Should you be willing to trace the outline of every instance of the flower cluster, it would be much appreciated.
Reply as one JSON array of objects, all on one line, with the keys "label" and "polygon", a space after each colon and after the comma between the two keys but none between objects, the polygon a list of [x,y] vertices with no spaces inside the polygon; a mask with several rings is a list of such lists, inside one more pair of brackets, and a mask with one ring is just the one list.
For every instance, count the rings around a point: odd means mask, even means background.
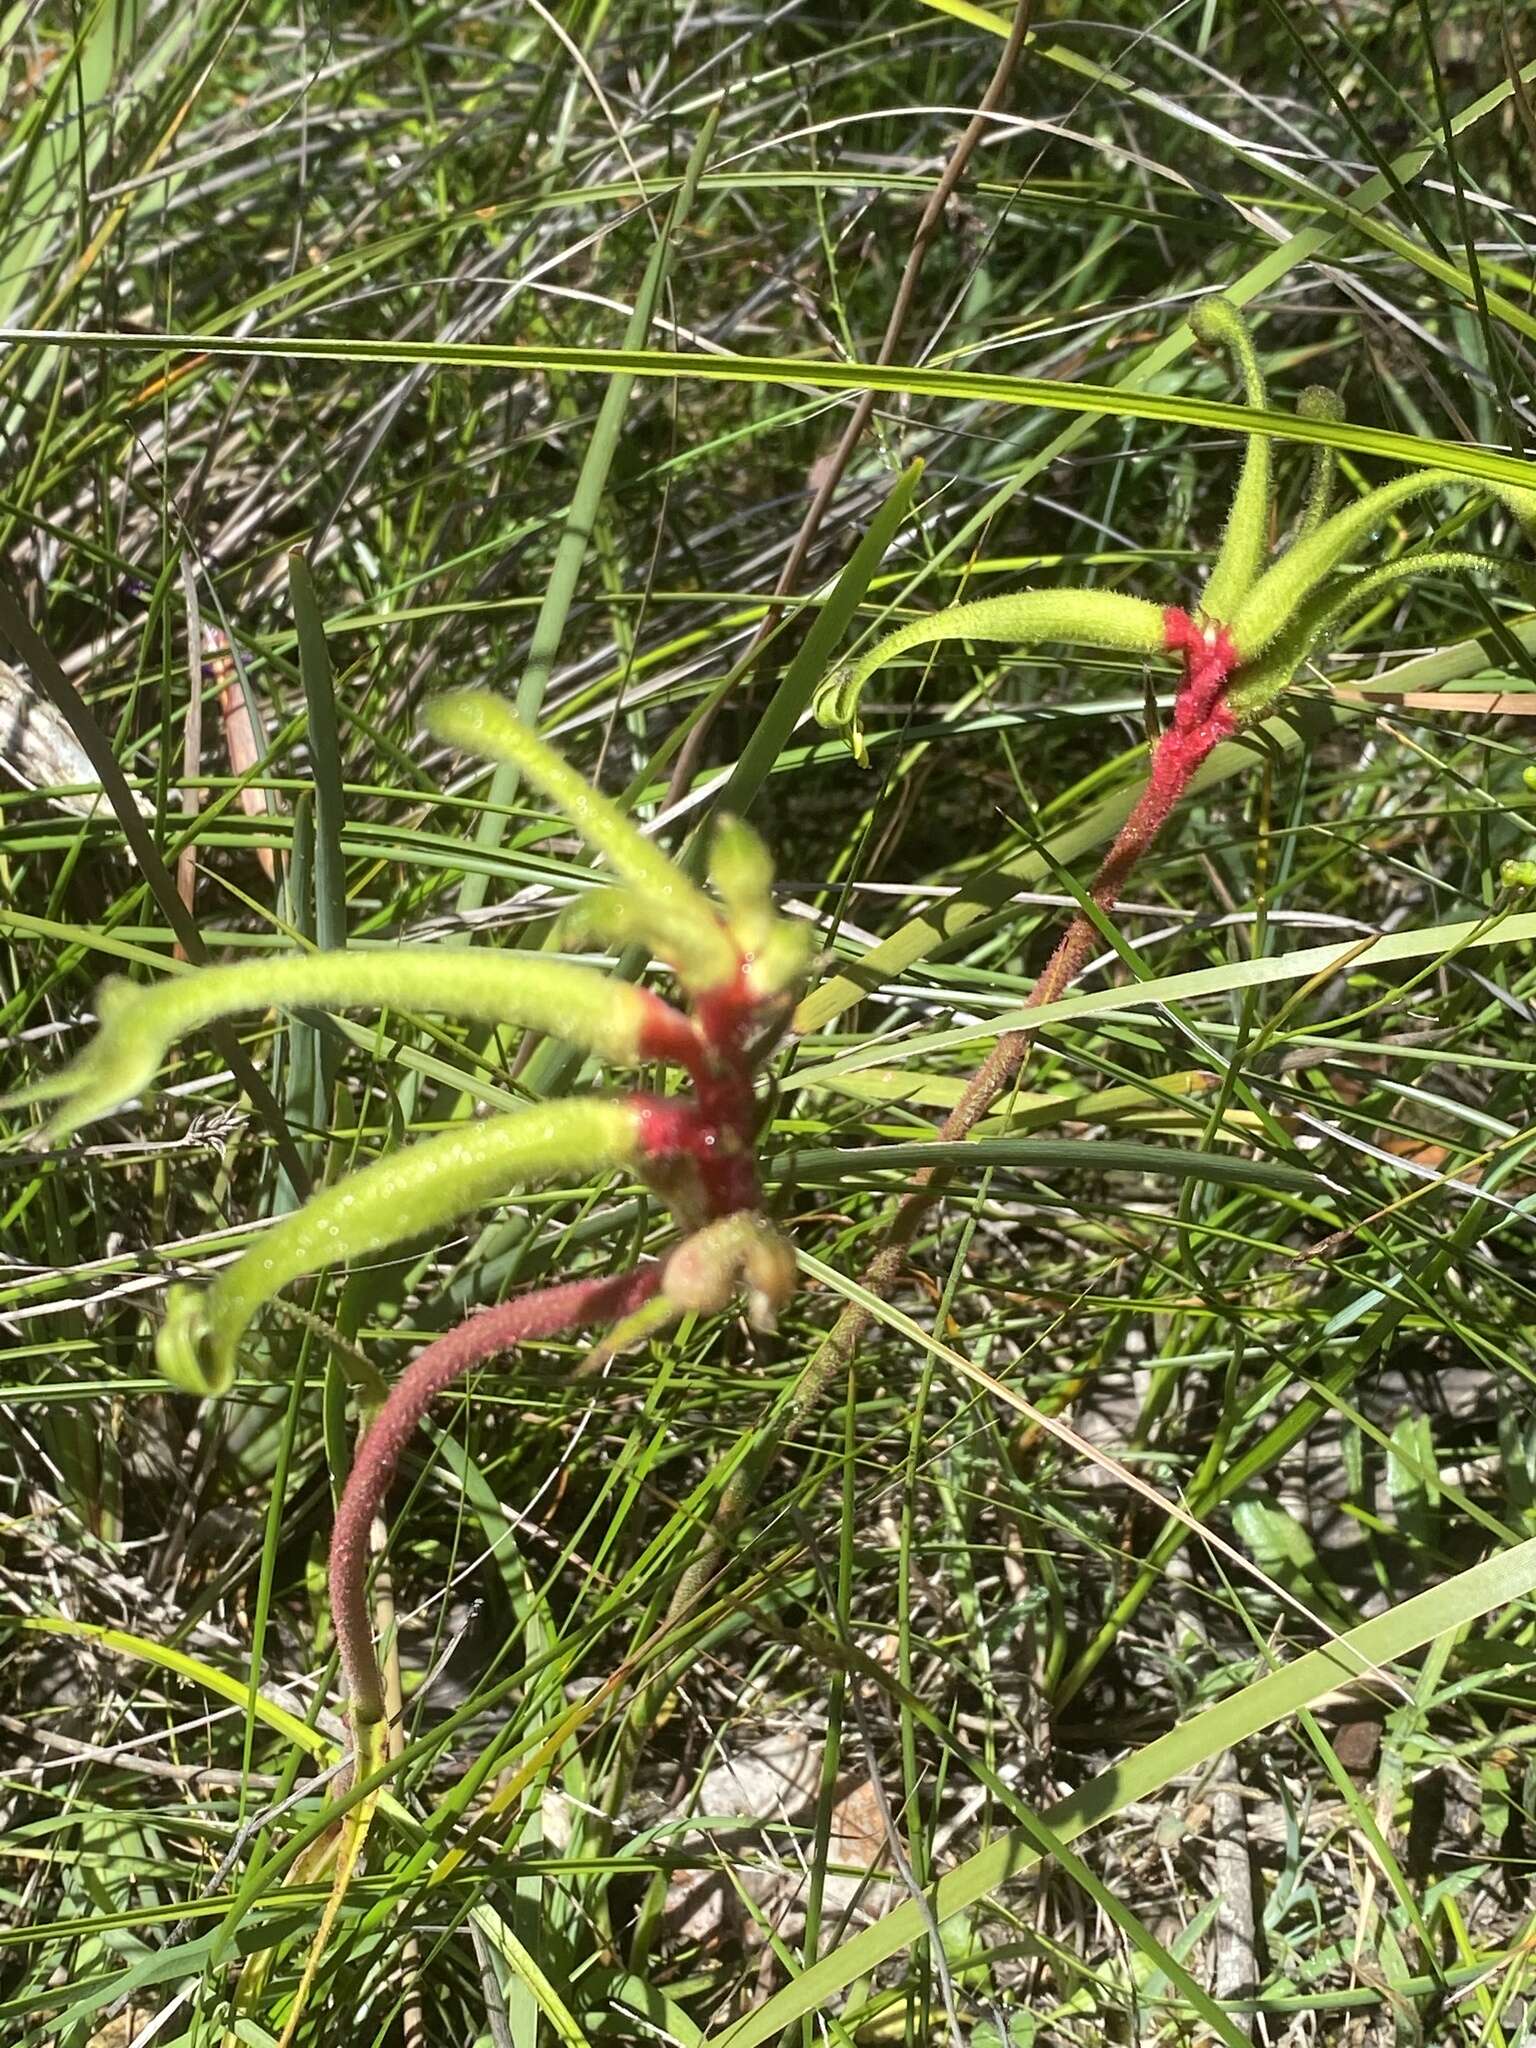
[{"label": "flower cluster", "polygon": [[[1436,490],[1486,488],[1512,512],[1530,539],[1536,540],[1536,493],[1499,484],[1471,485],[1437,470],[1408,472],[1330,514],[1335,462],[1328,446],[1315,450],[1301,515],[1288,547],[1270,560],[1270,533],[1276,521],[1270,438],[1256,430],[1250,436],[1223,541],[1195,613],[1113,591],[1028,591],[967,602],[916,618],[828,677],[814,701],[820,723],[846,732],[857,759],[867,760],[858,714],[859,698],[875,673],[911,649],[957,639],[1022,647],[1048,643],[1171,658],[1183,669],[1171,721],[1153,746],[1146,785],[1093,882],[1089,895],[1102,911],[1110,910],[1211,749],[1267,713],[1306,660],[1340,632],[1356,611],[1385,588],[1419,575],[1488,573],[1530,590],[1529,567],[1462,548],[1426,545],[1371,567],[1351,566],[1359,548],[1375,539],[1395,510]],[[1268,407],[1262,370],[1242,319],[1230,302],[1216,297],[1197,303],[1189,319],[1199,341],[1227,353],[1237,366],[1248,408]],[[1095,944],[1092,920],[1077,918],[1035,994],[1038,1001],[1053,1000],[1081,968]],[[1297,411],[1311,420],[1338,422],[1343,412],[1336,392],[1317,385],[1302,392]]]},{"label": "flower cluster", "polygon": [[668,1205],[684,1236],[666,1260],[622,1273],[543,1287],[473,1316],[426,1347],[391,1389],[361,1441],[339,1505],[331,1549],[331,1602],[359,1747],[383,1719],[384,1704],[365,1592],[370,1530],[403,1452],[433,1398],[473,1364],[515,1345],[594,1325],[608,1332],[588,1362],[608,1356],[687,1311],[718,1311],[742,1288],[755,1321],[766,1328],[793,1290],[794,1255],[764,1215],[755,1159],[759,1112],[753,1077],[788,1021],[794,991],[810,964],[811,932],[773,910],[769,855],[742,820],[720,820],[711,840],[708,895],[494,696],[466,690],[436,700],[426,722],[438,740],[514,768],[562,812],[619,877],[617,886],[592,891],[569,921],[600,943],[639,944],[670,969],[684,993],[682,1007],[598,969],[524,954],[430,948],[315,953],[195,970],[147,988],[112,979],[99,994],[100,1032],[67,1069],[15,1100],[58,1103],[34,1142],[50,1145],[148,1090],[172,1041],[231,1013],[280,1006],[395,1008],[550,1034],[611,1065],[667,1064],[681,1069],[688,1086],[679,1095],[639,1092],[558,1100],[467,1123],[347,1174],[261,1236],[210,1288],[172,1287],[156,1351],[161,1370],[186,1391],[221,1395],[234,1383],[242,1334],[262,1308],[293,1280],[433,1232],[518,1186],[557,1174],[620,1170],[635,1174]]}]

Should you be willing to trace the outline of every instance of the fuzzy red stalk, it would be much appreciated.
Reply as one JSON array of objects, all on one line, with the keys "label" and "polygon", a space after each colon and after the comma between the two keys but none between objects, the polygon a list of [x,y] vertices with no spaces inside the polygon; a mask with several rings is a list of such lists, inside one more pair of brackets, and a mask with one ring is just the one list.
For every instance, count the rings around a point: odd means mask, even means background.
[{"label": "fuzzy red stalk", "polygon": [[605,1278],[586,1279],[542,1288],[470,1317],[423,1350],[396,1383],[358,1446],[334,1521],[329,1570],[332,1614],[355,1726],[377,1723],[385,1716],[383,1687],[376,1659],[366,1590],[372,1523],[381,1509],[402,1454],[435,1397],[464,1372],[499,1352],[596,1323],[614,1323],[629,1315],[655,1295],[661,1283],[662,1267],[654,1265]]},{"label": "fuzzy red stalk", "polygon": [[[330,1551],[330,1590],[334,1624],[355,1727],[379,1722],[386,1711],[366,1594],[371,1532],[404,1450],[436,1396],[468,1369],[499,1352],[591,1324],[618,1324],[657,1294],[665,1269],[655,1265],[615,1276],[550,1286],[474,1315],[427,1346],[396,1383],[358,1446],[337,1512]],[[730,982],[700,998],[692,1020],[657,998],[639,1044],[643,1056],[681,1064],[693,1083],[693,1094],[676,1098],[636,1095],[641,1170],[692,1229],[762,1204],[754,1154],[758,1110],[752,1082],[752,1039],[764,1014],[742,968]]]},{"label": "fuzzy red stalk", "polygon": [[[1112,910],[1135,868],[1157,839],[1199,766],[1216,745],[1237,729],[1222,693],[1239,656],[1224,628],[1205,629],[1178,607],[1168,607],[1164,615],[1165,647],[1183,657],[1185,675],[1176,697],[1173,720],[1153,745],[1147,782],[1089,886],[1090,899],[1104,913]],[[1006,1032],[972,1077],[938,1132],[940,1143],[963,1140],[1019,1074],[1033,1034],[1029,1028]],[[923,1167],[899,1207],[881,1249],[862,1278],[864,1286],[883,1300],[900,1276],[903,1256],[923,1217],[949,1177],[945,1169]],[[1081,912],[1072,919],[1027,997],[1025,1008],[1041,1007],[1059,998],[1081,973],[1101,939],[1094,919]],[[812,1379],[850,1355],[869,1319],[868,1311],[850,1303],[807,1371]]]},{"label": "fuzzy red stalk", "polygon": [[[1173,720],[1153,745],[1147,782],[1089,887],[1090,900],[1104,913],[1113,908],[1137,865],[1156,841],[1195,773],[1214,747],[1237,729],[1222,693],[1239,656],[1224,628],[1203,629],[1178,607],[1168,607],[1164,613],[1165,647],[1183,657],[1184,679],[1176,696]],[[1073,919],[1031,992],[1028,1008],[1056,1000],[1075,981],[1100,939],[1093,919],[1081,913]]]},{"label": "fuzzy red stalk", "polygon": [[752,1040],[763,1024],[764,1004],[750,987],[745,961],[726,982],[697,996],[688,1028],[692,1038],[691,1050],[661,1051],[659,1041],[647,1033],[642,1039],[642,1050],[649,1052],[655,1044],[662,1057],[677,1059],[688,1071],[699,1113],[718,1129],[729,1130],[749,1148],[755,1138],[758,1112],[754,1086]]}]

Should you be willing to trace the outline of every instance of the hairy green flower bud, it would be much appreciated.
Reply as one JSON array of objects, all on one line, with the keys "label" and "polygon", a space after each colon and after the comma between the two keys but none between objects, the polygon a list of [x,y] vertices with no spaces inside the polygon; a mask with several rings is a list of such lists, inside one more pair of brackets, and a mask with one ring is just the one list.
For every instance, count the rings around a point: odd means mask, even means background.
[{"label": "hairy green flower bud", "polygon": [[161,1371],[182,1389],[204,1395],[223,1394],[234,1381],[240,1338],[257,1312],[295,1279],[434,1231],[514,1188],[560,1173],[582,1173],[639,1163],[641,1151],[641,1111],[634,1102],[597,1099],[557,1102],[461,1125],[429,1140],[382,1158],[315,1195],[303,1207],[268,1230],[205,1291],[180,1286],[171,1290],[156,1350]]},{"label": "hairy green flower bud", "polygon": [[[1268,435],[1250,433],[1222,544],[1200,603],[1203,618],[1224,624],[1259,576],[1268,547],[1271,488],[1271,447]],[[1263,374],[1246,325],[1235,306],[1222,297],[1201,300],[1190,310],[1189,323],[1198,340],[1207,346],[1224,350],[1238,367],[1248,407],[1262,411],[1268,406]]]},{"label": "hairy green flower bud", "polygon": [[688,1034],[687,1020],[655,996],[586,968],[526,955],[436,948],[415,950],[375,949],[293,954],[194,970],[143,988],[116,977],[103,984],[97,999],[102,1028],[66,1069],[11,1101],[59,1101],[61,1105],[33,1142],[52,1143],[150,1089],[167,1048],[183,1035],[238,1012],[280,1006],[391,1009],[448,1014],[493,1026],[504,1024],[559,1035],[603,1059],[630,1064],[656,1055],[659,1027],[669,1018],[678,1033]]},{"label": "hairy green flower bud", "polygon": [[[1336,450],[1327,446],[1313,446],[1305,501],[1293,540],[1303,539],[1319,527],[1327,514],[1333,488],[1336,465]],[[1313,384],[1303,390],[1297,401],[1297,413],[1302,419],[1337,424],[1343,421],[1345,414],[1341,395],[1331,387]]]},{"label": "hairy green flower bud", "polygon": [[436,738],[480,757],[513,767],[562,811],[586,842],[604,855],[633,892],[633,900],[649,924],[648,945],[674,968],[685,987],[695,993],[727,982],[737,970],[736,951],[719,916],[702,891],[610,801],[595,790],[499,698],[486,691],[463,690],[440,697],[428,706],[424,722]]},{"label": "hairy green flower bud", "polygon": [[1481,485],[1436,471],[1420,471],[1395,479],[1327,519],[1318,529],[1300,540],[1263,575],[1227,624],[1242,663],[1253,661],[1288,624],[1325,579],[1344,564],[1362,541],[1370,537],[1394,508],[1442,488],[1489,489],[1526,527],[1536,527],[1536,493],[1501,485]]},{"label": "hairy green flower bud", "polygon": [[747,953],[755,953],[767,938],[776,918],[772,898],[773,861],[763,841],[747,821],[725,814],[715,821],[708,856],[708,876],[726,909],[727,922],[738,945]]},{"label": "hairy green flower bud", "polygon": [[1373,570],[1358,572],[1343,584],[1309,600],[1257,660],[1243,665],[1227,689],[1226,704],[1240,725],[1260,716],[1285,689],[1306,657],[1339,630],[1350,614],[1385,589],[1419,575],[1483,573],[1505,578],[1536,593],[1536,568],[1467,550],[1425,549],[1403,555]]},{"label": "hairy green flower bud", "polygon": [[1164,608],[1115,592],[1029,591],[968,602],[916,618],[881,640],[867,653],[833,672],[820,686],[813,700],[813,713],[822,726],[846,730],[852,750],[862,765],[868,762],[857,714],[859,700],[870,676],[911,648],[951,640],[974,640],[1022,647],[1051,642],[1120,650],[1147,655],[1165,651]]}]

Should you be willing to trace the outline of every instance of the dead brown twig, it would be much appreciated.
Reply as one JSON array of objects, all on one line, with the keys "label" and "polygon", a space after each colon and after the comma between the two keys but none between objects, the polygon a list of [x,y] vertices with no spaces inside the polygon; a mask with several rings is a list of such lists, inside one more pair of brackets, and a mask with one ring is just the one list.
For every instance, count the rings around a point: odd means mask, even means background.
[{"label": "dead brown twig", "polygon": [[[956,144],[920,217],[875,360],[876,368],[888,365],[894,358],[905,331],[926,257],[942,223],[944,212],[1009,85],[1029,33],[1033,0],[1019,0],[1010,32],[978,107]],[[745,671],[776,625],[782,601],[793,592],[830,507],[873,414],[877,394],[872,390],[860,394],[807,508],[743,667]],[[679,754],[665,801],[669,811],[689,790],[715,712],[711,708],[700,717]]]}]

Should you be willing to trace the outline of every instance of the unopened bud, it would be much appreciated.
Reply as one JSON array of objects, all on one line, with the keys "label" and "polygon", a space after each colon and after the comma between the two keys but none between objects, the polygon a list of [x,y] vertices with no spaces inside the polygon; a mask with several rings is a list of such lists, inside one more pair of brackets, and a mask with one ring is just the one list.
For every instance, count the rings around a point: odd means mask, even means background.
[{"label": "unopened bud", "polygon": [[748,1315],[755,1329],[770,1333],[776,1326],[778,1314],[787,1306],[794,1293],[796,1280],[796,1256],[789,1241],[764,1224],[748,1245],[744,1261],[748,1292]]},{"label": "unopened bud", "polygon": [[756,1329],[772,1330],[779,1311],[789,1302],[795,1288],[796,1264],[792,1248],[764,1218],[743,1210],[701,1228],[683,1242],[667,1261],[662,1290],[663,1298],[681,1312],[714,1313],[726,1307],[739,1288],[745,1288],[749,1318]]},{"label": "unopened bud", "polygon": [[232,1359],[221,1357],[208,1343],[211,1323],[204,1289],[179,1283],[168,1290],[164,1321],[155,1340],[156,1361],[161,1373],[182,1391],[206,1398],[228,1393],[236,1375]]},{"label": "unopened bud", "polygon": [[695,1313],[715,1313],[727,1307],[735,1290],[737,1261],[734,1247],[720,1238],[712,1228],[705,1228],[684,1241],[673,1253],[667,1262],[663,1286],[664,1296],[680,1310]]},{"label": "unopened bud", "polygon": [[772,924],[772,895],[773,863],[766,847],[754,829],[739,817],[723,816],[716,823],[709,856],[708,874],[726,907],[733,934],[746,952],[755,950]]}]

